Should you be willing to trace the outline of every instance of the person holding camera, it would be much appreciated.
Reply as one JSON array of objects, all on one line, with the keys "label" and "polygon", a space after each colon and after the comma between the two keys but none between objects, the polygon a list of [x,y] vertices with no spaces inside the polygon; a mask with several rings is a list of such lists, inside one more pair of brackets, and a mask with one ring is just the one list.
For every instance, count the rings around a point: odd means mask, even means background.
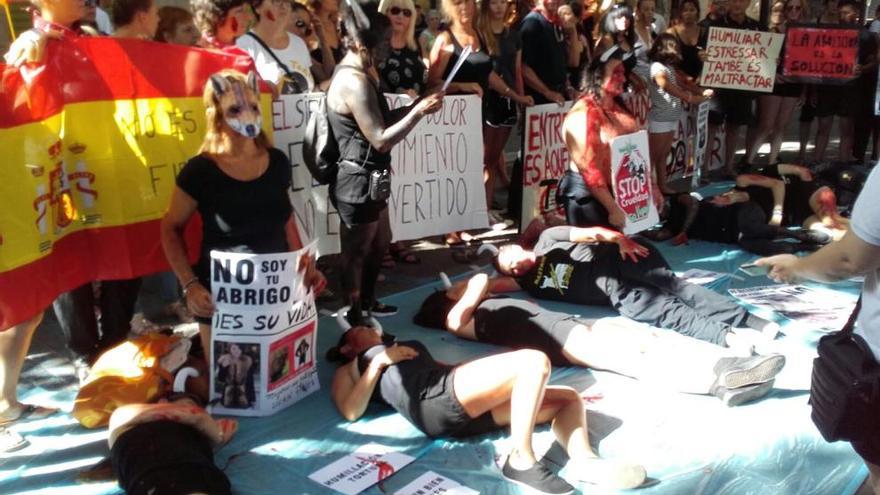
[{"label": "person holding camera", "polygon": [[423,117],[441,108],[443,93],[436,93],[416,101],[413,105],[391,112],[379,87],[376,67],[390,50],[390,23],[387,17],[380,13],[376,2],[354,0],[343,5],[341,24],[347,50],[327,91],[327,119],[337,141],[340,153],[337,175],[330,185],[330,197],[339,214],[342,258],[342,288],[350,308],[346,319],[353,325],[363,324],[363,311],[379,316],[395,314],[396,308],[376,302],[374,291],[383,256],[392,240],[387,205],[391,187],[390,152],[393,146],[406,137]]}]

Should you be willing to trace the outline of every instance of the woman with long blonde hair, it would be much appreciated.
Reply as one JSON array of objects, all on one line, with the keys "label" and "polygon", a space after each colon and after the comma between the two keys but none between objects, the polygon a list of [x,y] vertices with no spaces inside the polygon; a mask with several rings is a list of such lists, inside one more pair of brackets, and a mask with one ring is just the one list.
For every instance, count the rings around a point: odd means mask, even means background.
[{"label": "woman with long blonde hair", "polygon": [[[203,98],[206,109],[206,134],[198,155],[190,159],[177,176],[169,207],[161,223],[161,241],[167,258],[181,285],[187,306],[198,321],[202,346],[207,355],[210,349],[211,318],[214,310],[210,288],[210,252],[214,250],[262,254],[282,252],[302,248],[302,243],[298,234],[288,193],[292,181],[289,160],[280,150],[273,148],[269,136],[262,131],[258,83],[256,74],[252,72],[246,76],[236,71],[225,70],[211,76],[205,87]],[[202,218],[202,241],[198,259],[194,267],[189,264],[183,231],[196,211]],[[309,283],[318,294],[327,281],[311,265],[308,269]]]}]

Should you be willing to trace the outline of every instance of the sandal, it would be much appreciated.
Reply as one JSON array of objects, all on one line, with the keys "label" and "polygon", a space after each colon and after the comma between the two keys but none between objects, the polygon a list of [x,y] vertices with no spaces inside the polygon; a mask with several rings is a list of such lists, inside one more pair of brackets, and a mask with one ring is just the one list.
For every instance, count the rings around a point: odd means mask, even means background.
[{"label": "sandal", "polygon": [[13,418],[0,421],[0,429],[14,423],[30,419],[34,420],[37,419],[42,419],[53,415],[59,412],[59,408],[54,408],[34,405],[32,404],[22,404],[23,407],[19,415]]},{"label": "sandal", "polygon": [[27,440],[19,434],[6,428],[0,428],[0,454],[12,452],[19,450],[29,445],[29,441]]}]

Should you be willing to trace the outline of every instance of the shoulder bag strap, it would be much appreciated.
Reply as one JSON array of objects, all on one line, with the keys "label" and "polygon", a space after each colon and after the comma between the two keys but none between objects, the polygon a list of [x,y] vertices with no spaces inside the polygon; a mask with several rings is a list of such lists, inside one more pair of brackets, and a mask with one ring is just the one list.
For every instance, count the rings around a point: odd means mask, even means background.
[{"label": "shoulder bag strap", "polygon": [[282,69],[289,78],[293,81],[295,80],[293,72],[289,69],[285,63],[280,60],[280,59],[274,52],[261,38],[251,31],[248,31],[246,34],[253,38],[265,51],[269,53],[269,54]]},{"label": "shoulder bag strap", "polygon": [[841,331],[844,335],[852,335],[857,318],[858,314],[860,311],[862,298],[860,293],[859,298],[847,322],[844,326]]}]

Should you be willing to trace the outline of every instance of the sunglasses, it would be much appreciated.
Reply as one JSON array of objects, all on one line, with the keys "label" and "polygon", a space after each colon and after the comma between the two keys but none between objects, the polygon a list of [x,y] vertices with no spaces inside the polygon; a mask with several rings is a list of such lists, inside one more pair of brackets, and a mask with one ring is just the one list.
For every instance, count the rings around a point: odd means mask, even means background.
[{"label": "sunglasses", "polygon": [[786,9],[784,10],[796,11],[800,11],[803,9],[802,6],[788,6],[784,8]]},{"label": "sunglasses", "polygon": [[412,17],[413,12],[409,9],[395,6],[389,9],[389,15],[395,16],[403,14],[403,16],[408,18]]}]

